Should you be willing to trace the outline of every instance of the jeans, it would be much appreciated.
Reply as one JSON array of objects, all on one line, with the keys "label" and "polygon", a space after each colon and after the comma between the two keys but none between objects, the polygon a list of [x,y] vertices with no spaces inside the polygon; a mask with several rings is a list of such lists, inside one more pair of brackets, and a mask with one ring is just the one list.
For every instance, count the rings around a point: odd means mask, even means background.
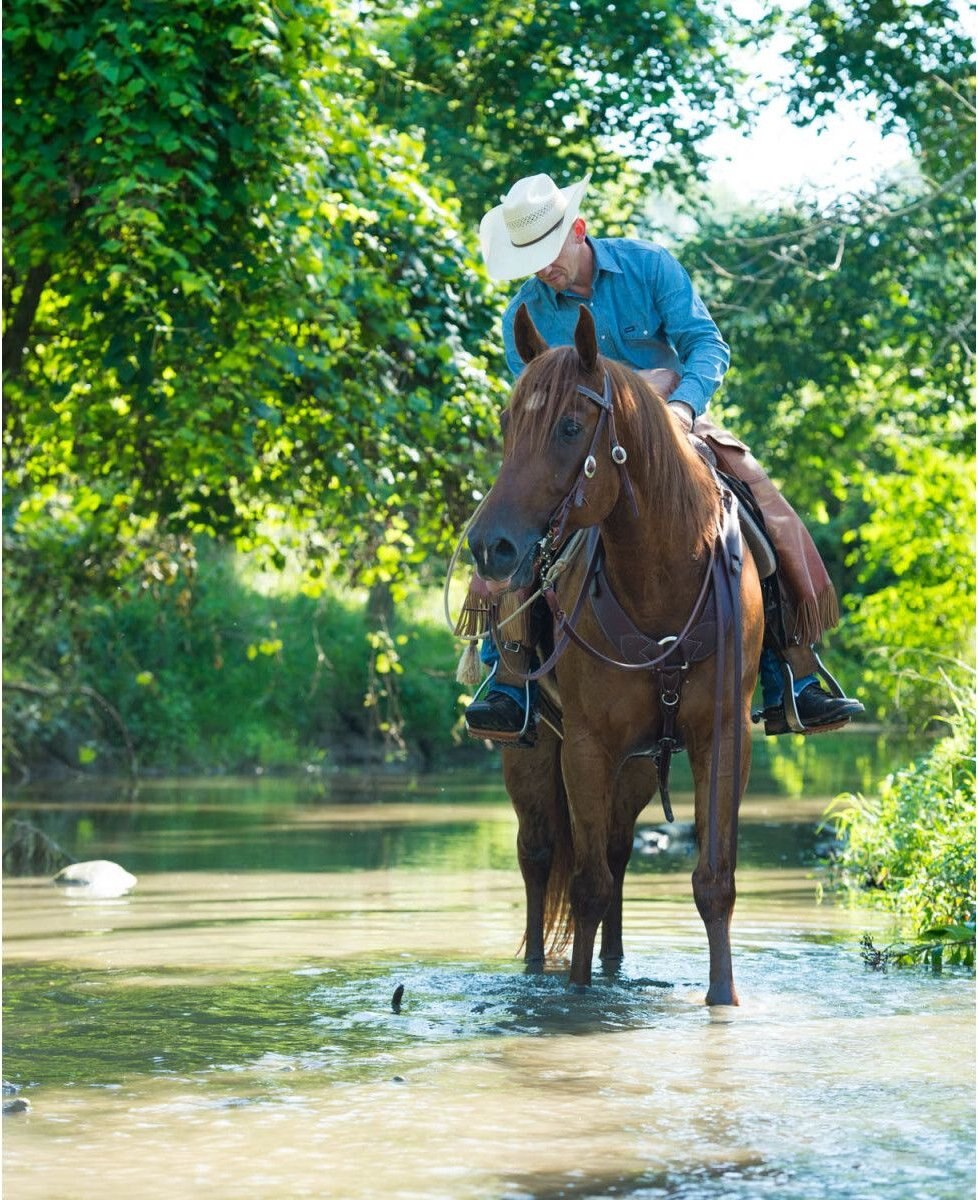
[{"label": "jeans", "polygon": [[[782,700],[784,684],[778,658],[771,649],[767,648],[762,651],[760,662],[760,677],[762,688],[763,706],[766,708],[778,706]],[[796,698],[810,683],[817,683],[817,676],[812,674],[793,680],[793,691]]]},{"label": "jeans", "polygon": [[[526,701],[526,686],[519,686],[493,680],[490,685],[489,692],[496,691],[509,696],[519,704],[520,708],[525,711]],[[500,659],[499,653],[492,637],[488,636],[483,639],[480,651],[480,658],[482,662],[491,672],[497,667]],[[530,684],[530,698],[531,706],[536,701],[537,685],[533,680]]]},{"label": "jeans", "polygon": [[[777,706],[781,703],[783,690],[783,681],[778,658],[771,649],[763,649],[760,662],[760,676],[762,687],[763,704],[765,708]],[[480,660],[490,671],[494,670],[499,662],[499,653],[492,638],[487,636],[483,640],[480,650]],[[521,708],[525,708],[526,687],[493,681],[489,690],[501,692],[509,696],[517,702]],[[817,675],[811,674],[794,681],[793,691],[796,696],[811,683],[817,683]],[[530,682],[530,700],[532,705],[536,698],[536,682]]]}]

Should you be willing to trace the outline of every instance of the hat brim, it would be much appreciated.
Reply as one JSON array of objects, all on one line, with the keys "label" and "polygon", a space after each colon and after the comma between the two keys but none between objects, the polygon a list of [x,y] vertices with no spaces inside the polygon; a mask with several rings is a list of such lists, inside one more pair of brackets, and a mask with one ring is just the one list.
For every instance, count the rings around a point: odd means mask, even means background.
[{"label": "hat brim", "polygon": [[573,223],[577,218],[582,200],[590,179],[589,173],[580,182],[559,190],[566,199],[566,209],[560,225],[543,239],[528,246],[514,246],[505,223],[502,203],[489,211],[481,221],[479,230],[482,253],[489,275],[498,281],[529,277],[551,264],[558,255]]}]

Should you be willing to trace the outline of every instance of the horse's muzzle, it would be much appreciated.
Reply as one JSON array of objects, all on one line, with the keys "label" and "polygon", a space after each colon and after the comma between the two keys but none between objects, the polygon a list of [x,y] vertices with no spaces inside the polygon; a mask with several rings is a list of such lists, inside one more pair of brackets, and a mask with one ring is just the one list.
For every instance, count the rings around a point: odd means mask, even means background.
[{"label": "horse's muzzle", "polygon": [[538,556],[539,539],[535,537],[527,545],[518,546],[506,536],[489,533],[483,536],[474,529],[469,534],[469,547],[474,557],[477,573],[484,583],[490,595],[495,598],[505,592],[529,586],[534,580]]}]

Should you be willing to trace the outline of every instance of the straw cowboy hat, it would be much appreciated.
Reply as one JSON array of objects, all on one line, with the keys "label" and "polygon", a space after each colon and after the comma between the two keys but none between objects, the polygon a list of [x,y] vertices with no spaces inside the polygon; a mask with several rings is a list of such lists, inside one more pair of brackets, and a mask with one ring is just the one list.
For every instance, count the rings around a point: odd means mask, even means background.
[{"label": "straw cowboy hat", "polygon": [[549,265],[558,255],[578,212],[590,178],[590,173],[577,183],[561,189],[544,173],[517,180],[499,205],[487,213],[480,223],[480,239],[483,256],[490,276],[502,280],[527,277]]}]

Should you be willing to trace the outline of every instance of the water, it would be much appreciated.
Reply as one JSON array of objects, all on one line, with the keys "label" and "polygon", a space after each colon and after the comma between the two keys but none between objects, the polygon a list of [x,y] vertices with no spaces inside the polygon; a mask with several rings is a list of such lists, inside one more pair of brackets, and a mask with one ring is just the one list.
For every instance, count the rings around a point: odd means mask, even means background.
[{"label": "water", "polygon": [[[974,1195],[974,985],[963,972],[869,971],[858,957],[858,939],[868,929],[882,944],[893,931],[881,915],[819,900],[816,819],[834,790],[869,787],[859,772],[879,771],[878,750],[865,739],[815,759],[807,745],[786,763],[762,757],[745,810],[733,942],[741,1008],[706,1010],[707,943],[691,897],[692,848],[680,837],[667,854],[636,856],[626,884],[626,965],[584,995],[568,994],[560,966],[527,976],[515,954],[522,926],[522,890],[514,858],[515,821],[492,772],[423,780],[381,779],[166,781],[143,785],[137,795],[75,786],[15,795],[6,810],[41,825],[77,857],[113,857],[141,877],[133,895],[86,903],[39,879],[5,881],[5,1078],[18,1084],[32,1111],[4,1119],[5,1195],[15,1198],[225,1196],[538,1200],[600,1197],[811,1200],[874,1197],[956,1200]],[[691,818],[690,796],[675,795],[679,827]],[[400,1013],[390,1004],[396,986],[405,986]]]}]

